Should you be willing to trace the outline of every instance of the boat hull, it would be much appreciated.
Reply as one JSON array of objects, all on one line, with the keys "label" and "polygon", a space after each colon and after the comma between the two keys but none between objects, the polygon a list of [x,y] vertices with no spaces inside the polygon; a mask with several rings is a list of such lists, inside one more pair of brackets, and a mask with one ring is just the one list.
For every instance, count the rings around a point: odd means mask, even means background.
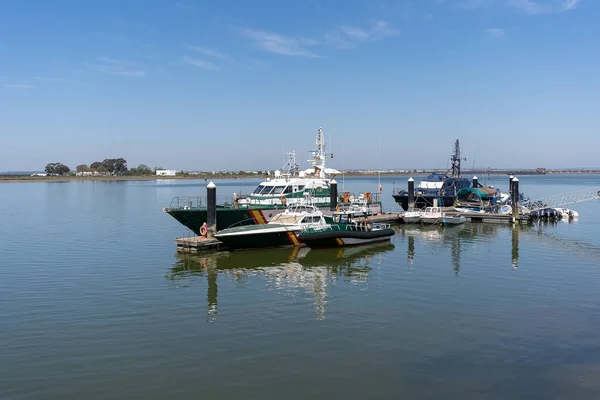
[{"label": "boat hull", "polygon": [[466,218],[462,216],[458,216],[456,217],[442,217],[441,221],[442,225],[450,226],[462,224],[466,222]]},{"label": "boat hull", "polygon": [[441,219],[441,217],[427,218],[421,217],[420,220],[421,223],[425,224],[429,224],[431,225],[440,223]]},{"label": "boat hull", "polygon": [[[423,208],[434,206],[434,201],[436,198],[438,203],[437,205],[441,207],[448,207],[453,206],[455,201],[455,197],[451,196],[416,196],[414,200],[415,201],[414,208],[417,209],[425,209]],[[399,204],[402,209],[406,211],[409,209],[408,204],[408,194],[394,194],[393,197],[395,201]]]},{"label": "boat hull", "polygon": [[382,230],[370,231],[329,231],[310,233],[303,233],[298,236],[298,239],[303,243],[312,248],[338,247],[345,246],[352,246],[389,240],[396,232],[392,229],[380,229]]},{"label": "boat hull", "polygon": [[418,223],[420,222],[420,217],[418,216],[414,216],[412,217],[403,217],[402,219],[405,224],[409,224]]},{"label": "boat hull", "polygon": [[[246,225],[265,224],[269,222],[274,216],[285,211],[285,207],[280,206],[278,207],[250,208],[233,208],[217,207],[216,212],[216,228],[217,232],[227,228],[233,225],[238,225],[242,226]],[[184,226],[185,226],[199,236],[201,227],[207,220],[207,209],[205,208],[191,208],[187,209],[181,208],[166,209],[165,211]]]},{"label": "boat hull", "polygon": [[[276,215],[285,211],[286,207],[281,205],[273,205],[275,206],[249,207],[240,207],[236,208],[232,207],[217,206],[216,213],[216,230],[217,232],[235,225],[240,226],[260,224],[266,224]],[[206,207],[198,207],[190,208],[178,207],[176,208],[166,208],[164,211],[196,234],[200,236],[200,228],[207,220],[207,211]],[[377,203],[370,203],[369,208],[369,214],[377,214],[382,212],[381,204]],[[327,216],[331,216],[332,212],[329,206],[317,208]]]},{"label": "boat hull", "polygon": [[225,247],[230,250],[253,249],[266,248],[283,247],[300,246],[304,245],[299,240],[297,235],[300,232],[300,228],[293,229],[277,230],[272,228],[270,229],[257,230],[250,233],[226,234],[216,234],[215,238],[222,242]]}]

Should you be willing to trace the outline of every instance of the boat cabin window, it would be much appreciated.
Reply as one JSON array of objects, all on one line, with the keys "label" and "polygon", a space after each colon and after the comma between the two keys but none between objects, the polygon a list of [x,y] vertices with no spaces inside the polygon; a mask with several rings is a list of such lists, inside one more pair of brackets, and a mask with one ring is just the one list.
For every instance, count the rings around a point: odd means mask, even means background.
[{"label": "boat cabin window", "polygon": [[264,189],[264,185],[260,185],[254,190],[253,194],[258,194]]},{"label": "boat cabin window", "polygon": [[333,216],[333,221],[336,223],[342,223],[346,224],[352,222],[349,214],[338,214]]},{"label": "boat cabin window", "polygon": [[286,194],[292,193],[292,188],[291,186],[287,186],[284,191],[283,193]]},{"label": "boat cabin window", "polygon": [[263,190],[261,190],[260,194],[263,195],[269,194],[272,190],[275,187],[271,186],[264,186]]},{"label": "boat cabin window", "polygon": [[282,194],[284,192],[285,186],[276,186],[272,192],[271,194],[278,195],[278,194]]},{"label": "boat cabin window", "polygon": [[315,223],[320,222],[320,217],[318,216],[305,216],[301,222],[302,223]]},{"label": "boat cabin window", "polygon": [[298,187],[298,191],[300,191],[304,190],[305,186],[303,185],[299,185]]}]

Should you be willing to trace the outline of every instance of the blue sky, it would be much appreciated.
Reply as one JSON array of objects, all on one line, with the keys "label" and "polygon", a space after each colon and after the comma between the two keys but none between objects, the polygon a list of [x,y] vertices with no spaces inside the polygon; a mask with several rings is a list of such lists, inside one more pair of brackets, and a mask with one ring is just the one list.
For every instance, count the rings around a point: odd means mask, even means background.
[{"label": "blue sky", "polygon": [[47,162],[61,161],[72,167],[106,158],[125,157],[131,167],[140,163],[168,168],[204,170],[275,169],[282,165],[282,152],[295,150],[301,160],[307,159],[318,127],[322,127],[336,157],[329,165],[339,168],[415,168],[446,167],[455,137],[460,139],[468,167],[599,167],[599,123],[600,0],[558,0],[266,1],[121,0],[117,1],[18,0],[0,2],[0,171],[42,169]]}]

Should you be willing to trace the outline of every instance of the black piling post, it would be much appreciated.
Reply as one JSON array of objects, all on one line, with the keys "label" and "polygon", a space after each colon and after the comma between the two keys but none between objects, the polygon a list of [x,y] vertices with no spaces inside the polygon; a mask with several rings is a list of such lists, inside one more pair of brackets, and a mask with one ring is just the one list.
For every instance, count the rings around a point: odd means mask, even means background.
[{"label": "black piling post", "polygon": [[335,211],[338,203],[338,197],[337,182],[333,178],[330,182],[330,211]]},{"label": "black piling post", "polygon": [[472,179],[472,187],[475,188],[479,187],[478,180],[477,176],[474,176]]},{"label": "black piling post", "polygon": [[515,222],[518,216],[519,210],[518,205],[519,207],[519,182],[518,178],[514,177],[512,180],[511,194],[512,198],[513,224]]},{"label": "black piling post", "polygon": [[414,186],[414,180],[411,176],[408,180],[408,209],[410,210],[414,208],[414,193],[415,195]]},{"label": "black piling post", "polygon": [[216,232],[216,185],[211,181],[207,186],[207,227],[209,235],[214,235]]},{"label": "black piling post", "polygon": [[509,194],[512,194],[512,181],[514,178],[514,176],[512,175],[510,175],[509,180],[509,187],[508,185]]}]

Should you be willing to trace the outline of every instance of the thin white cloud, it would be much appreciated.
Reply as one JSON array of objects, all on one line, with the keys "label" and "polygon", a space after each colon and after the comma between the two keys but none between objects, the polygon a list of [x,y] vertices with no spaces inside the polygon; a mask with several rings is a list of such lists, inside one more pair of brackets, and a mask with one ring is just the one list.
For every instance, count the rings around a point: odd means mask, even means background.
[{"label": "thin white cloud", "polygon": [[538,0],[508,0],[509,5],[531,15],[535,15],[553,13],[558,13],[573,10],[580,4],[580,0],[548,0],[544,1]]},{"label": "thin white cloud", "polygon": [[500,38],[505,36],[505,30],[500,28],[488,28],[490,29],[485,29],[485,32],[491,36],[495,38]]},{"label": "thin white cloud", "polygon": [[332,30],[327,31],[325,34],[325,39],[327,44],[333,47],[342,49],[355,47],[359,44],[371,41],[375,41],[398,34],[400,32],[393,28],[389,22],[381,20],[376,20],[371,22],[370,26],[366,28],[344,25]]},{"label": "thin white cloud", "polygon": [[72,83],[73,81],[69,79],[56,77],[48,77],[36,76],[35,79],[40,81],[52,83]]},{"label": "thin white cloud", "polygon": [[182,61],[190,65],[191,65],[208,70],[217,70],[216,66],[212,63],[201,59],[187,56],[183,56],[185,57],[182,57]]},{"label": "thin white cloud", "polygon": [[24,84],[5,84],[4,87],[5,88],[25,89],[35,89],[35,87],[34,85]]},{"label": "thin white cloud", "polygon": [[231,56],[220,51],[216,49],[199,46],[191,45],[187,47],[196,53],[205,56],[219,59],[224,60],[228,60],[232,58]]},{"label": "thin white cloud", "polygon": [[459,4],[464,8],[476,8],[494,5],[502,5],[511,7],[529,15],[536,15],[556,13],[560,13],[573,10],[577,8],[581,2],[581,0],[462,0]]},{"label": "thin white cloud", "polygon": [[253,41],[255,46],[264,51],[276,54],[292,56],[319,57],[308,49],[309,47],[317,45],[319,42],[309,39],[286,36],[277,33],[265,31],[249,29],[244,29],[242,34]]},{"label": "thin white cloud", "polygon": [[101,72],[114,75],[129,77],[144,77],[146,74],[139,65],[132,61],[116,59],[105,57],[98,57],[95,64],[88,65],[88,68]]}]

